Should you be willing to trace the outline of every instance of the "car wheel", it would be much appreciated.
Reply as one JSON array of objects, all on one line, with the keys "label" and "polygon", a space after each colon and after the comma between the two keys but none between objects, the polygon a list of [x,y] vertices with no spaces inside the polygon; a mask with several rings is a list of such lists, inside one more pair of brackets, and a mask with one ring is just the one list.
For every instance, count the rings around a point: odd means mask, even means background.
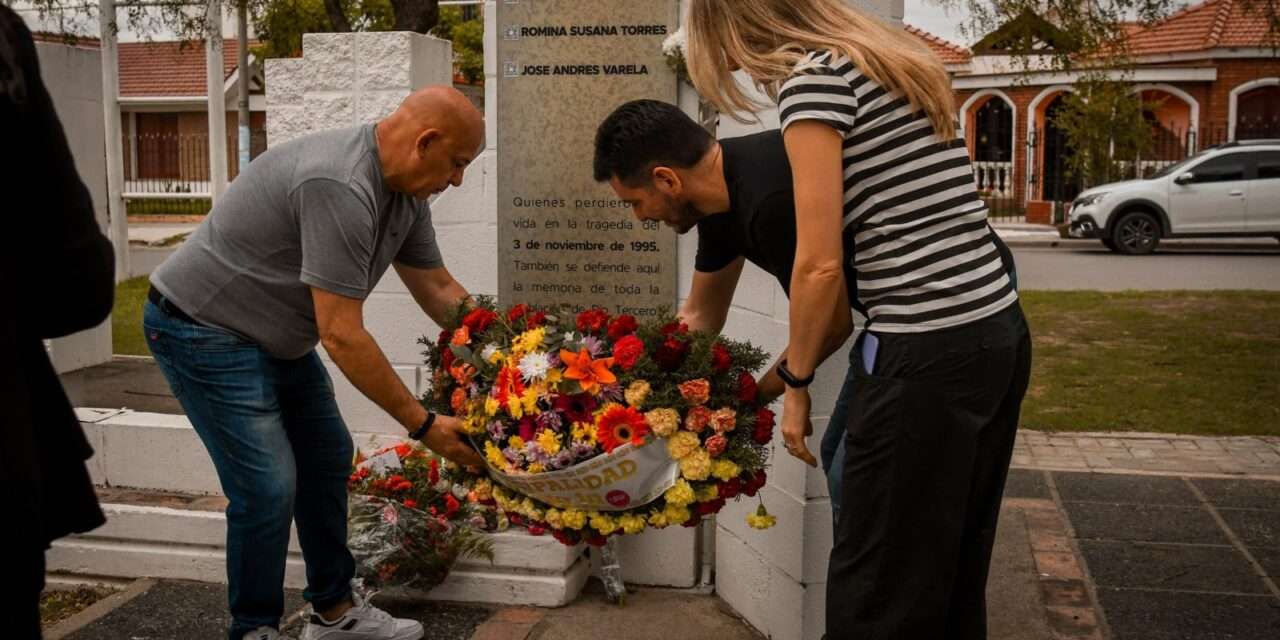
[{"label": "car wheel", "polygon": [[1136,211],[1124,215],[1117,223],[1111,239],[1115,245],[1115,250],[1123,254],[1134,255],[1148,254],[1155,250],[1160,240],[1161,230],[1158,220],[1149,213],[1142,211]]},{"label": "car wheel", "polygon": [[1101,241],[1105,247],[1112,251],[1118,251],[1117,245],[1115,243],[1111,238],[1102,238]]}]

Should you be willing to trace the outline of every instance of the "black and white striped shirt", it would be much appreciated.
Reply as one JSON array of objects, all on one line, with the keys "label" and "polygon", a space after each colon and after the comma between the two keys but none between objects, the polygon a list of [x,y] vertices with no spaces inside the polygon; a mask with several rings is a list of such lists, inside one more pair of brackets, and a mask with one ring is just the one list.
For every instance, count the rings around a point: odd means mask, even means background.
[{"label": "black and white striped shirt", "polygon": [[858,298],[876,331],[912,333],[962,325],[992,315],[1018,300],[987,221],[986,206],[978,196],[964,139],[940,141],[925,111],[912,107],[898,91],[890,92],[863,74],[845,57],[823,52],[810,54],[780,89],[779,104],[783,129],[800,120],[818,120],[831,126],[843,135],[844,216],[843,223],[847,259],[856,275]]}]

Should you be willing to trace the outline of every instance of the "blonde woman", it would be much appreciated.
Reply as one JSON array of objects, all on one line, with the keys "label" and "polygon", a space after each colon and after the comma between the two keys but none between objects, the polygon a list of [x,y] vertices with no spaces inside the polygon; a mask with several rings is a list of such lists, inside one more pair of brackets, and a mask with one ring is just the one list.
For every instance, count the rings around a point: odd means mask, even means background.
[{"label": "blonde woman", "polygon": [[731,75],[740,69],[777,103],[794,184],[796,242],[790,290],[790,344],[777,370],[786,383],[782,432],[790,454],[814,464],[803,438],[811,432],[808,384],[822,359],[828,326],[849,321],[844,289],[857,292],[850,303],[868,316],[868,325],[850,358],[853,381],[845,401],[843,496],[829,571],[826,624],[830,638],[985,638],[984,592],[992,544],[1021,404],[1029,379],[1030,338],[1009,272],[976,191],[964,141],[956,137],[952,88],[941,63],[902,31],[863,14],[839,0],[689,0],[687,65],[697,90],[724,113],[739,114],[760,110]]}]

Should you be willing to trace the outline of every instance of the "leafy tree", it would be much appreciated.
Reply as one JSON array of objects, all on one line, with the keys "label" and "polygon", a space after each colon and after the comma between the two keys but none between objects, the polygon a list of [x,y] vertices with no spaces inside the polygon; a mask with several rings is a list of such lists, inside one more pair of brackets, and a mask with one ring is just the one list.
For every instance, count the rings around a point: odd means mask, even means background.
[{"label": "leafy tree", "polygon": [[1150,151],[1154,125],[1146,118],[1146,113],[1158,108],[1158,104],[1144,103],[1127,82],[1111,78],[1102,73],[1088,73],[1075,84],[1075,91],[1067,93],[1054,117],[1055,126],[1064,133],[1066,144],[1070,152],[1065,158],[1067,174],[1079,180],[1085,188],[1131,176],[1136,169],[1134,162]]},{"label": "leafy tree", "polygon": [[454,48],[454,61],[460,73],[470,82],[475,82],[483,78],[484,70],[483,37],[484,29],[482,20],[475,18],[463,21],[463,12],[459,6],[441,8],[439,22],[431,33],[437,37],[453,41]]}]

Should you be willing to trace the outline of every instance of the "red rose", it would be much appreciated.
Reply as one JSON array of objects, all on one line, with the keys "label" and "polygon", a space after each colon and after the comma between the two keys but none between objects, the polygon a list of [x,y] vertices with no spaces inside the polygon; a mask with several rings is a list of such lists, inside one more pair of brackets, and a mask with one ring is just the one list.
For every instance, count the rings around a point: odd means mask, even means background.
[{"label": "red rose", "polygon": [[732,365],[732,358],[729,352],[724,346],[717,342],[712,346],[712,366],[718,372],[723,373],[728,371]]},{"label": "red rose", "polygon": [[746,482],[743,488],[743,493],[749,497],[754,497],[757,493],[766,483],[767,479],[767,475],[764,470],[760,470]]},{"label": "red rose", "polygon": [[578,534],[572,530],[560,529],[552,529],[551,531],[552,535],[557,541],[566,546],[576,546],[580,541]]},{"label": "red rose", "polygon": [[606,329],[609,323],[609,316],[607,312],[599,308],[593,308],[579,313],[576,319],[576,326],[578,330],[583,333],[597,333]]},{"label": "red rose", "polygon": [[635,332],[638,328],[638,323],[635,317],[631,315],[623,314],[614,319],[609,325],[608,330],[608,337],[612,340],[617,340],[624,336]]},{"label": "red rose", "polygon": [[428,479],[430,484],[434,485],[438,483],[440,479],[439,462],[435,459],[431,459],[429,462],[429,468]]},{"label": "red rose", "polygon": [[663,368],[670,371],[679,368],[688,354],[690,348],[688,343],[673,337],[668,337],[659,348],[657,352],[654,356],[654,360]]},{"label": "red rose", "polygon": [[514,306],[509,309],[507,315],[507,319],[509,323],[513,324],[518,320],[526,315],[529,311],[528,305],[522,303]]},{"label": "red rose", "polygon": [[445,499],[446,507],[446,511],[445,513],[446,517],[451,517],[459,510],[461,506],[458,500],[451,494],[446,494]]},{"label": "red rose", "polygon": [[472,334],[479,334],[486,330],[498,317],[496,313],[488,309],[482,308],[476,308],[469,312],[462,320],[462,324],[468,328]]},{"label": "red rose", "polygon": [[743,482],[740,478],[736,477],[728,481],[719,483],[718,486],[718,495],[720,499],[732,499],[736,497],[741,493],[743,486]]},{"label": "red rose", "polygon": [[544,311],[534,311],[529,314],[527,320],[527,325],[529,329],[534,329],[543,325],[547,317],[547,313]]},{"label": "red rose", "polygon": [[624,370],[629,370],[634,367],[637,362],[644,352],[644,342],[634,335],[627,335],[618,340],[613,346],[612,355],[614,362]]},{"label": "red rose", "polygon": [[708,502],[698,503],[696,509],[697,515],[702,516],[713,515],[722,509],[726,502],[725,498],[716,498],[718,499]]},{"label": "red rose", "polygon": [[661,334],[665,336],[671,336],[675,334],[683,335],[688,333],[688,325],[682,322],[674,322],[664,325],[660,330]]},{"label": "red rose", "polygon": [[451,367],[455,360],[455,355],[451,348],[445,347],[441,353],[441,360],[442,368],[447,369]]},{"label": "red rose", "polygon": [[537,536],[541,536],[545,534],[548,528],[544,525],[538,524],[530,524],[527,529],[530,535]]},{"label": "red rose", "polygon": [[404,506],[411,509],[417,509],[418,505],[417,501],[413,499],[407,499],[403,501]]},{"label": "red rose", "polygon": [[773,436],[773,430],[775,422],[775,416],[773,412],[767,408],[761,408],[757,412],[753,438],[759,445],[767,445],[771,440]]},{"label": "red rose", "polygon": [[452,337],[452,332],[448,330],[442,330],[439,336],[437,341],[437,345],[442,348],[449,344]]},{"label": "red rose", "polygon": [[744,371],[739,375],[738,382],[737,398],[743,402],[751,403],[756,401],[758,390],[757,384],[753,376],[749,373]]}]

